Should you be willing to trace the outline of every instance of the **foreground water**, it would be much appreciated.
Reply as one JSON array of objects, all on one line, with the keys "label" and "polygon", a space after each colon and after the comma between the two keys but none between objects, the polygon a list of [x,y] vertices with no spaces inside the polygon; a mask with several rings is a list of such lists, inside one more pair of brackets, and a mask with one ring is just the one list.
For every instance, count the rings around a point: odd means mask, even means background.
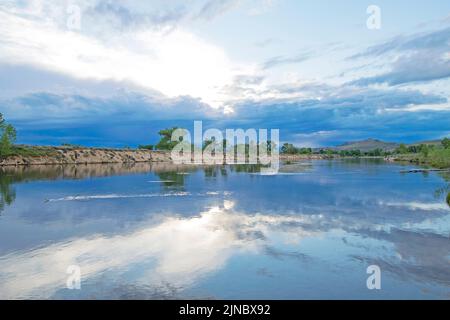
[{"label": "foreground water", "polygon": [[[0,170],[0,299],[38,298],[63,299],[305,299],[450,299],[450,211],[445,199],[449,190],[448,177],[443,174],[400,174],[406,168],[381,161],[356,161],[321,161],[286,164],[277,176],[260,176],[257,168],[247,166],[203,168],[174,166],[169,164],[105,165],[54,167],[8,168]],[[368,290],[367,285],[367,268],[372,264],[381,268],[381,290]],[[69,266],[78,266],[81,273],[81,289],[70,290],[67,283],[73,287],[74,269]]]}]

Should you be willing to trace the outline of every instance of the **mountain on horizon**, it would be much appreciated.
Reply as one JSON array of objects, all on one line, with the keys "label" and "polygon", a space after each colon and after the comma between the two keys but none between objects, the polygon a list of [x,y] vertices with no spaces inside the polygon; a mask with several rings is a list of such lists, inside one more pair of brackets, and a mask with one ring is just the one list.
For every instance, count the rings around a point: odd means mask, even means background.
[{"label": "mountain on horizon", "polygon": [[393,151],[401,145],[399,143],[389,142],[382,141],[377,139],[370,139],[372,138],[364,140],[347,142],[343,144],[333,148],[331,148],[338,151],[342,151],[359,150],[365,152],[371,151],[376,149],[380,149],[384,151]]},{"label": "mountain on horizon", "polygon": [[[399,147],[401,143],[392,142],[388,142],[376,139],[370,138],[369,139],[357,141],[352,141],[344,143],[336,147],[333,147],[329,149],[340,151],[361,150],[359,151],[365,152],[372,151],[376,149],[380,149],[384,151],[393,151]],[[405,145],[410,146],[418,145],[422,144],[433,145],[440,145],[442,140],[430,140],[428,141],[421,141],[413,143],[405,143]]]}]

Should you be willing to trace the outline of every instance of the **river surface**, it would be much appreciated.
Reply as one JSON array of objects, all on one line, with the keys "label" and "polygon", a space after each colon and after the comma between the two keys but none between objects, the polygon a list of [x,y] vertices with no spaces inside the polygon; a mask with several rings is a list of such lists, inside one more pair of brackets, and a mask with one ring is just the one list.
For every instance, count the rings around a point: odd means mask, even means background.
[{"label": "river surface", "polygon": [[[254,166],[193,167],[165,164],[50,166],[0,169],[0,299],[450,299],[450,209],[446,201],[450,175],[442,173],[414,174],[400,172],[414,167],[367,160],[337,160],[333,161],[307,161],[285,164],[276,176],[263,176]],[[368,290],[368,266],[378,266],[381,289]]]}]

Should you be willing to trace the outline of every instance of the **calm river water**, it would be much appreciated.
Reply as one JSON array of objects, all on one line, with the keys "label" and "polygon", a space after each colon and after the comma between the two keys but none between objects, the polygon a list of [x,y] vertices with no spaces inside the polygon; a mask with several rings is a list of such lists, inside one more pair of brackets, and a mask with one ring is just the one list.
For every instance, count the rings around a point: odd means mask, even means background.
[{"label": "calm river water", "polygon": [[[401,171],[412,167],[367,160],[305,161],[285,164],[277,176],[262,176],[254,166],[236,166],[199,168],[166,164],[100,165],[56,167],[0,168],[0,299],[316,299],[450,299],[450,209],[445,200],[449,190],[450,173],[406,174]],[[367,283],[367,267],[377,265],[381,271],[381,290],[368,290]],[[80,290],[76,288],[78,270],[80,274]]]}]

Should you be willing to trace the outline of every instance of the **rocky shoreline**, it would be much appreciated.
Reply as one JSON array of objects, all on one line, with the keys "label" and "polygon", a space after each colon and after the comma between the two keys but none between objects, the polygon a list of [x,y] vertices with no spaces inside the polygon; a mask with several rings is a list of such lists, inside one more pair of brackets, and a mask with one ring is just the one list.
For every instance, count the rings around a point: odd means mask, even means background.
[{"label": "rocky shoreline", "polygon": [[[171,153],[167,151],[155,151],[139,149],[122,149],[100,148],[70,147],[38,147],[42,154],[38,155],[21,155],[11,156],[4,159],[0,159],[0,167],[11,166],[46,165],[67,165],[90,164],[118,164],[141,163],[172,163]],[[340,159],[341,157],[336,155],[316,154],[299,154],[295,155],[281,154],[279,156],[280,161],[322,160]],[[388,161],[397,161],[397,159],[385,158]]]},{"label": "rocky shoreline", "polygon": [[170,152],[161,151],[139,150],[123,149],[89,148],[57,147],[48,147],[45,154],[37,156],[12,156],[0,160],[0,166],[15,166],[38,165],[55,165],[78,164],[96,164],[119,163],[163,162],[172,162]]}]

